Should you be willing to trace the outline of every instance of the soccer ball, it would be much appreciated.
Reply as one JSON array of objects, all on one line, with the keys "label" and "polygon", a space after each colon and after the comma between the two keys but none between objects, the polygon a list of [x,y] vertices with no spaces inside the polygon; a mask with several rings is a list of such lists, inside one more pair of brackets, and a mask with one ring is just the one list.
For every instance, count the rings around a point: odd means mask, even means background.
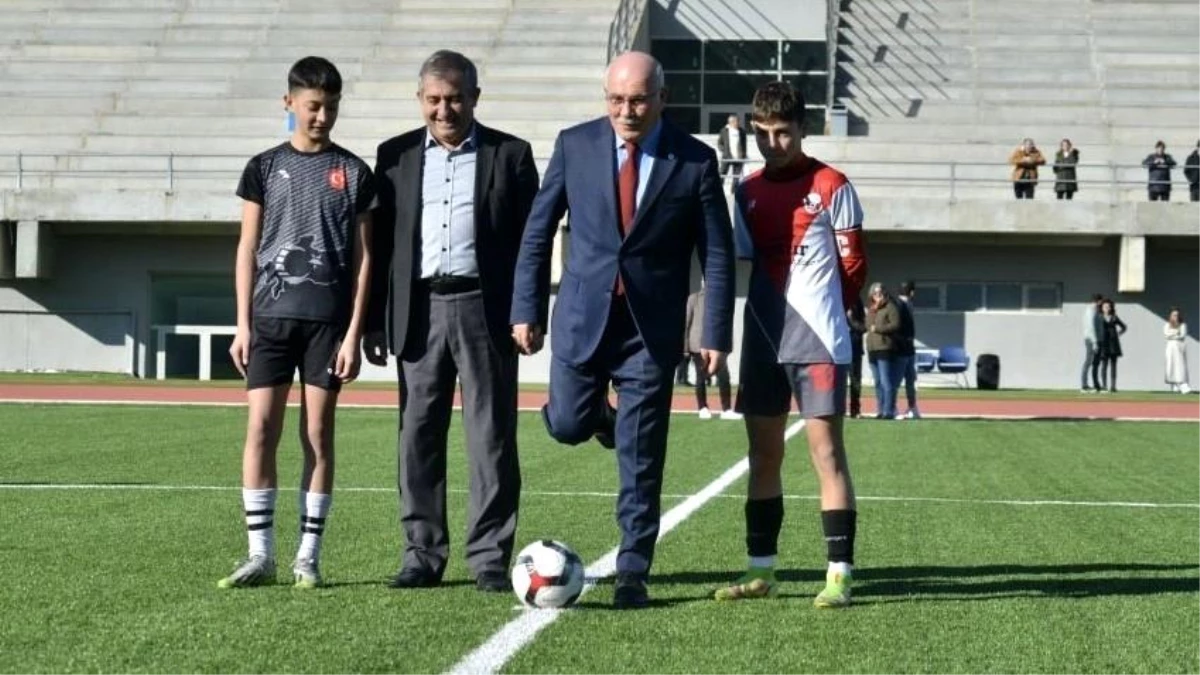
[{"label": "soccer ball", "polygon": [[584,586],[584,566],[579,556],[564,543],[547,539],[535,542],[527,546],[518,553],[511,572],[512,587],[516,595],[526,606],[541,608],[560,608],[569,606],[577,600]]}]

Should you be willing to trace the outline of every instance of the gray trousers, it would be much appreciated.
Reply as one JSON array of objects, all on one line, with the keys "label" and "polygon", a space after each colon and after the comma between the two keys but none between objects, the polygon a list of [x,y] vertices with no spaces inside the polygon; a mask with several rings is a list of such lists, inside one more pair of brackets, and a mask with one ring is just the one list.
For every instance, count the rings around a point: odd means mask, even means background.
[{"label": "gray trousers", "polygon": [[412,319],[407,344],[399,364],[402,418],[398,452],[398,480],[405,545],[401,563],[404,568],[420,568],[442,576],[449,553],[446,501],[447,442],[456,380],[461,382],[464,426],[469,467],[469,497],[465,548],[468,565],[476,576],[485,571],[508,572],[514,539],[521,482],[516,442],[517,358],[515,348],[500,354],[488,332],[481,291],[449,295],[431,295],[425,291],[414,291]]}]

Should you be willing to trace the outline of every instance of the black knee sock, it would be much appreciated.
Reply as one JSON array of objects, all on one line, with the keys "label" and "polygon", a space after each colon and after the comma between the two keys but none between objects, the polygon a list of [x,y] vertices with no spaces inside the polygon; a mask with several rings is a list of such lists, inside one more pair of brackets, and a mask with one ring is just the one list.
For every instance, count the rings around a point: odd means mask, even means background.
[{"label": "black knee sock", "polygon": [[782,495],[778,497],[758,500],[748,499],[745,504],[746,536],[748,555],[755,557],[776,555],[779,533],[781,529],[784,512]]},{"label": "black knee sock", "polygon": [[827,557],[829,562],[844,562],[848,564],[853,564],[853,554],[856,529],[856,510],[829,510],[821,512],[822,523],[825,540],[827,544]]}]

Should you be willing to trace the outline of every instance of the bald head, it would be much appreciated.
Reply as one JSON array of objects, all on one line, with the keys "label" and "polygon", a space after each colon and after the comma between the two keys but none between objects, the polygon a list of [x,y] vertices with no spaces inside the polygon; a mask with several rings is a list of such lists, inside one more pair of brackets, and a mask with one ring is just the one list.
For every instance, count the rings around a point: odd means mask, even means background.
[{"label": "bald head", "polygon": [[624,140],[638,142],[651,131],[660,119],[665,102],[664,76],[661,65],[651,56],[643,52],[632,51],[621,54],[610,63],[605,74],[605,92],[609,118],[616,134]]}]

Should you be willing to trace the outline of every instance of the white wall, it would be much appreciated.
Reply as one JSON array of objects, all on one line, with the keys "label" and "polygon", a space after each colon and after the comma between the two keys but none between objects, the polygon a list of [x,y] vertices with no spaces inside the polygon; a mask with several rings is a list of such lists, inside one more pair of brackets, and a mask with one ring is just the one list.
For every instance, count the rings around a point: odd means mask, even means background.
[{"label": "white wall", "polygon": [[[1129,328],[1122,340],[1124,356],[1118,363],[1118,388],[1132,390],[1163,390],[1163,327],[1169,306],[1180,306],[1188,321],[1190,334],[1187,345],[1191,383],[1200,382],[1200,302],[1197,240],[1161,237],[1148,240],[1146,293],[1116,294],[1119,238],[1081,239],[1061,236],[1057,245],[1042,240],[1036,245],[1021,237],[991,237],[991,244],[948,243],[937,235],[912,234],[903,243],[892,237],[873,242],[868,232],[868,252],[871,265],[870,279],[894,287],[908,278],[916,281],[919,290],[922,280],[955,281],[1042,281],[1062,284],[1064,307],[1059,314],[917,312],[917,340],[932,346],[963,344],[974,358],[985,352],[1000,356],[1002,388],[1078,388],[1083,355],[1081,315],[1093,292],[1114,298],[1118,314]],[[1088,245],[1069,245],[1074,241],[1087,241]]]}]

